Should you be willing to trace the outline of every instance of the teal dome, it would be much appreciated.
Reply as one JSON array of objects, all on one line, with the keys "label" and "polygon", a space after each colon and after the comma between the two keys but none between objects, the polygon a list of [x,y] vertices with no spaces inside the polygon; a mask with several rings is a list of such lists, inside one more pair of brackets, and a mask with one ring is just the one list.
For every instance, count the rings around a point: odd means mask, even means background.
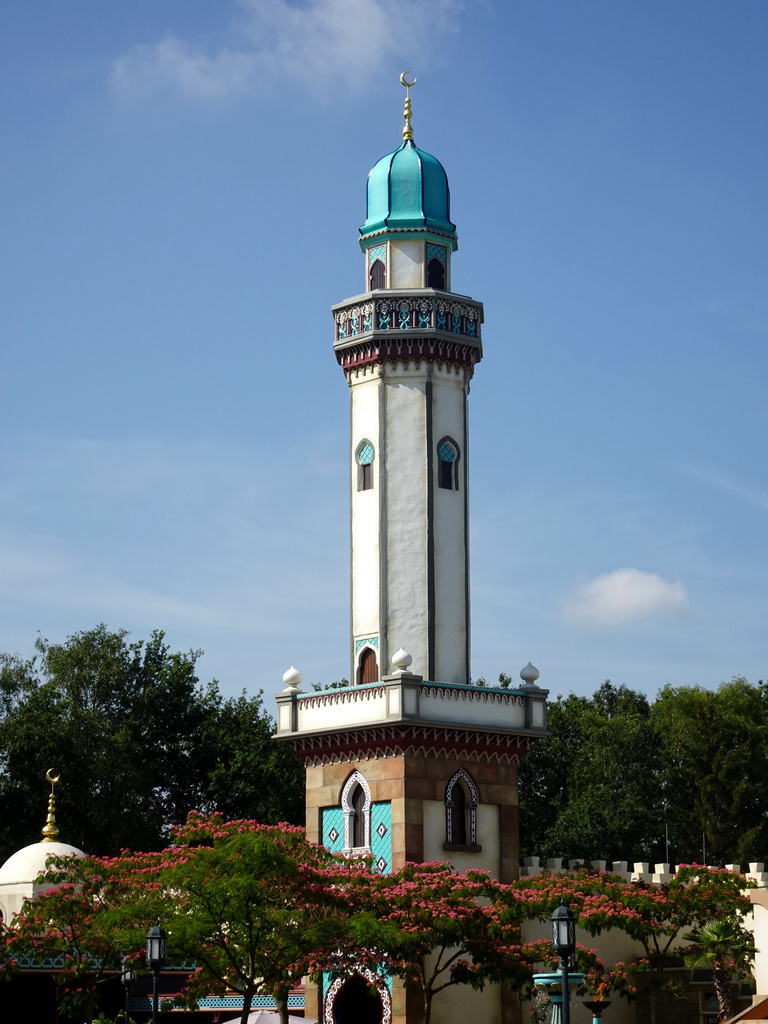
[{"label": "teal dome", "polygon": [[379,160],[370,171],[367,187],[367,220],[359,230],[363,239],[374,234],[417,231],[449,238],[452,251],[457,248],[457,229],[450,219],[450,193],[446,174],[438,159],[416,147],[412,140],[406,139],[398,149]]}]

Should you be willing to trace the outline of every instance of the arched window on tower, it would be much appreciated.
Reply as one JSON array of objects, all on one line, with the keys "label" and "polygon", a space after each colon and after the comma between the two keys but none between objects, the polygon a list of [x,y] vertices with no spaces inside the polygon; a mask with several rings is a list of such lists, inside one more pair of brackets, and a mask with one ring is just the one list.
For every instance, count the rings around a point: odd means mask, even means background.
[{"label": "arched window on tower", "polygon": [[358,472],[358,490],[360,491],[373,489],[373,472],[374,450],[372,445],[369,441],[365,440],[358,446],[357,454]]},{"label": "arched window on tower", "polygon": [[459,451],[457,446],[450,438],[443,438],[437,446],[438,462],[438,486],[443,489],[458,490],[459,481],[458,472]]},{"label": "arched window on tower", "polygon": [[366,795],[361,785],[358,784],[354,789],[351,796],[352,814],[351,833],[352,831],[352,848],[361,848],[366,846],[365,800]]},{"label": "arched window on tower", "polygon": [[427,265],[427,287],[445,291],[445,267],[439,260],[432,258]]},{"label": "arched window on tower", "polygon": [[432,288],[439,290],[446,290],[446,280],[447,250],[445,246],[427,242],[426,249],[427,270],[426,279],[426,286]]},{"label": "arched window on tower", "polygon": [[379,676],[377,660],[375,651],[370,647],[364,647],[360,656],[359,663],[359,682],[361,685],[375,683],[379,681]]},{"label": "arched window on tower", "polygon": [[341,802],[344,819],[344,850],[349,851],[370,851],[371,835],[371,796],[369,787],[363,775],[358,771],[354,771],[347,780],[342,791]]},{"label": "arched window on tower", "polygon": [[452,777],[447,786],[445,794],[446,830],[445,849],[459,848],[471,852],[480,852],[481,848],[477,842],[477,814],[478,798],[476,786],[466,771],[460,770]]},{"label": "arched window on tower", "polygon": [[369,274],[369,286],[370,290],[377,290],[386,288],[386,270],[384,262],[380,259],[375,259],[370,267]]}]

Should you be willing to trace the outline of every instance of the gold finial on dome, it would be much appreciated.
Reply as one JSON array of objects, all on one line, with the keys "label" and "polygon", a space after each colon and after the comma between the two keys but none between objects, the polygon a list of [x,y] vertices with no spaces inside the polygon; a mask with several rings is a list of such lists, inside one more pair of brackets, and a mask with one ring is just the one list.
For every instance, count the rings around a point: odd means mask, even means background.
[{"label": "gold finial on dome", "polygon": [[411,125],[412,111],[409,91],[412,86],[416,84],[417,79],[414,77],[413,81],[409,82],[406,76],[410,73],[407,70],[400,75],[400,82],[406,89],[406,96],[404,108],[404,114],[405,124],[403,130],[403,140],[413,140],[413,131]]},{"label": "gold finial on dome", "polygon": [[48,801],[48,809],[46,823],[42,830],[42,842],[56,842],[59,834],[59,830],[55,821],[55,785],[60,781],[60,774],[54,775],[52,767],[46,773],[46,779],[51,785],[51,790]]}]

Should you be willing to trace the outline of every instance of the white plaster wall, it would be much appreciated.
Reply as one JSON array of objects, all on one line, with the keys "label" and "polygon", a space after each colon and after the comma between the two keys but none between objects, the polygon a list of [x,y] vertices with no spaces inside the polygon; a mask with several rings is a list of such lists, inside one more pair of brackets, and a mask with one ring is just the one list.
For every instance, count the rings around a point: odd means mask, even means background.
[{"label": "white plaster wall", "polygon": [[[483,852],[475,854],[456,852],[446,853],[443,849],[445,838],[445,808],[442,801],[424,801],[424,861],[449,859],[459,871],[465,872],[472,868],[488,870],[493,876],[498,877],[500,864],[498,808],[492,805],[479,805],[478,810],[478,840]],[[474,991],[468,986],[454,986],[437,996],[433,1005],[433,1024],[464,1024],[468,1021],[480,1021],[484,1024],[499,1024],[501,1018],[499,986],[489,985],[481,992]]]},{"label": "white plaster wall", "polygon": [[465,517],[467,452],[464,440],[464,415],[466,396],[463,371],[437,368],[433,378],[433,442],[435,447],[444,436],[450,436],[459,447],[459,490],[440,489],[437,485],[437,458],[434,452],[434,555],[435,573],[436,681],[469,683],[469,667],[466,653],[469,621],[466,590],[467,560]]},{"label": "white plaster wall", "polygon": [[499,987],[494,984],[490,984],[480,991],[473,990],[469,985],[457,985],[449,987],[434,998],[432,1013],[433,1024],[467,1024],[467,1022],[479,1022],[479,1024],[501,1024],[501,1005]]},{"label": "white plaster wall", "polygon": [[[352,546],[351,579],[352,631],[354,639],[380,635],[380,539],[381,468],[382,445],[379,418],[379,404],[381,381],[377,369],[351,376],[351,409],[350,489],[351,495],[351,542]],[[359,443],[366,438],[374,445],[373,490],[358,491],[358,467],[356,456]]]},{"label": "white plaster wall", "polygon": [[397,241],[391,240],[389,244],[390,266],[388,288],[421,288],[425,286],[424,269],[425,244],[424,240],[403,239]]},{"label": "white plaster wall", "polygon": [[445,807],[442,801],[424,801],[424,861],[442,861],[449,860],[461,873],[473,869],[485,869],[496,879],[500,873],[499,819],[497,806],[490,804],[480,804],[477,810],[478,844],[482,846],[481,853],[468,853],[457,851],[446,852],[443,848],[445,840]]},{"label": "white plaster wall", "polygon": [[[430,458],[433,465],[433,537],[434,541],[436,662],[434,676],[437,681],[463,683],[470,681],[467,660],[468,612],[466,594],[465,503],[465,473],[464,412],[466,397],[464,374],[423,362],[420,366],[396,364],[352,374],[350,379],[352,416],[350,458],[350,483],[352,499],[352,630],[354,639],[380,635],[380,674],[390,671],[389,657],[401,646],[413,656],[412,671],[429,677],[429,591],[427,469]],[[427,451],[427,414],[426,381],[432,381],[432,449],[443,436],[451,436],[460,448],[460,490],[440,490],[436,485],[436,450]],[[357,491],[356,449],[365,437],[375,446],[374,487],[368,491]],[[385,501],[388,515],[381,514]]]},{"label": "white plaster wall", "polygon": [[506,695],[495,696],[480,689],[476,692],[464,690],[454,691],[433,696],[429,694],[422,694],[420,700],[420,713],[422,718],[435,722],[456,723],[492,728],[496,727],[504,729],[523,728],[525,724],[525,706],[509,699]]},{"label": "white plaster wall", "polygon": [[428,642],[427,539],[426,462],[426,363],[419,371],[399,365],[385,367],[386,436],[384,445],[383,464],[386,476],[388,516],[385,524],[387,552],[387,647],[391,653],[402,647],[412,655],[411,672],[425,676],[429,675]]},{"label": "white plaster wall", "polygon": [[749,897],[753,904],[754,917],[748,924],[752,927],[755,945],[757,949],[754,962],[754,975],[756,987],[756,993],[758,997],[768,995],[768,890],[763,888],[748,891]]},{"label": "white plaster wall", "polygon": [[385,690],[378,687],[359,687],[351,693],[336,694],[334,699],[301,700],[297,704],[297,727],[299,732],[315,732],[386,720],[389,707]]}]

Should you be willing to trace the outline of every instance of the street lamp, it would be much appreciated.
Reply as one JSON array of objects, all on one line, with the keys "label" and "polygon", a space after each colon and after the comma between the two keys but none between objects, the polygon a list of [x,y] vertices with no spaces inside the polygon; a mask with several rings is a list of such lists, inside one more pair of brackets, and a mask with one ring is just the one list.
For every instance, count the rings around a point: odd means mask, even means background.
[{"label": "street lamp", "polygon": [[153,1024],[157,1023],[158,1003],[158,984],[159,974],[166,961],[167,934],[157,921],[147,932],[146,957],[147,964],[153,976],[153,999],[152,1020]]},{"label": "street lamp", "polygon": [[121,963],[121,980],[124,987],[125,1003],[125,1016],[126,1022],[129,1018],[130,1005],[131,985],[135,976],[131,968],[131,963],[125,950],[122,950],[120,955]]},{"label": "street lamp", "polygon": [[569,907],[562,900],[560,906],[556,908],[551,917],[552,933],[552,943],[558,959],[558,967],[562,980],[562,999],[561,1016],[562,1024],[570,1024],[570,1006],[569,973],[575,971],[575,918]]}]

